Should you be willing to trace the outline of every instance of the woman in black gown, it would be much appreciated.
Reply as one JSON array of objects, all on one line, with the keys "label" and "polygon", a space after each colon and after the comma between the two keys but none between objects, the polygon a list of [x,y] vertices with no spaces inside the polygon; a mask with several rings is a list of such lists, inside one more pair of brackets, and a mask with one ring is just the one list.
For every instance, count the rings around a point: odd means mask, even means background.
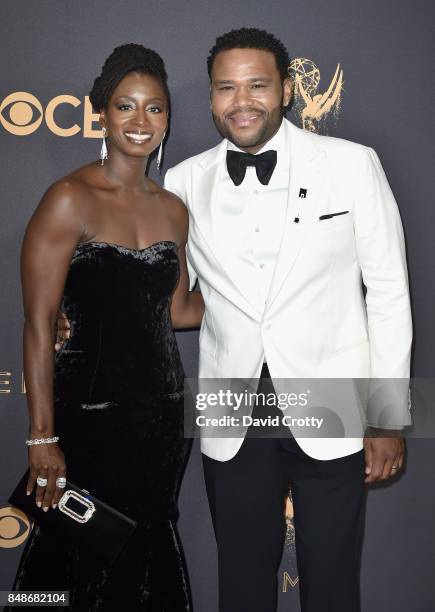
[{"label": "woman in black gown", "polygon": [[[72,611],[121,611],[183,612],[191,610],[187,575],[175,525],[178,513],[176,497],[191,443],[184,436],[184,374],[172,327],[198,327],[204,310],[200,293],[189,293],[185,254],[188,219],[183,203],[144,176],[150,153],[159,146],[167,129],[169,99],[163,62],[155,52],[134,44],[117,47],[105,62],[101,76],[96,79],[90,98],[108,137],[108,158],[83,166],[50,187],[33,215],[26,232],[22,254],[22,274],[25,317],[24,354],[31,440],[58,436],[60,441],[29,445],[29,491],[36,487],[38,502],[51,513],[63,493],[56,480],[62,476],[139,522],[139,527],[112,567],[94,557],[86,548],[36,525],[25,547],[13,589],[20,590],[69,590]],[[71,323],[71,336],[53,358],[52,339],[59,305]],[[36,485],[38,475],[47,479],[47,486]]]}]

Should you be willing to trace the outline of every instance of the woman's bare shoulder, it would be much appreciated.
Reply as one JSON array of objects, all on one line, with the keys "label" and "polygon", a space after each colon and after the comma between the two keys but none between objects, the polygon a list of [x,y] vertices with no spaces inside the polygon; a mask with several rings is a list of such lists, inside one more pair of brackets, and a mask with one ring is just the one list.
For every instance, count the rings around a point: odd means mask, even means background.
[{"label": "woman's bare shoulder", "polygon": [[183,216],[187,214],[187,209],[182,199],[172,192],[165,189],[163,187],[157,186],[158,190],[157,194],[162,203],[163,204],[168,207],[168,208],[173,214],[177,214]]},{"label": "woman's bare shoulder", "polygon": [[41,204],[44,208],[59,207],[67,209],[68,208],[78,210],[83,207],[92,196],[92,192],[95,186],[92,179],[93,169],[91,168],[92,164],[88,164],[73,171],[65,176],[61,177],[51,184],[44,194],[41,200]]},{"label": "woman's bare shoulder", "polygon": [[154,198],[159,210],[167,217],[174,229],[179,243],[184,242],[187,237],[188,225],[188,211],[183,201],[176,195],[153,182],[152,181],[152,186]]},{"label": "woman's bare shoulder", "polygon": [[161,196],[164,201],[167,208],[168,213],[174,220],[178,224],[187,229],[188,223],[188,210],[184,203],[178,196],[171,192],[164,189],[162,189],[162,196]]},{"label": "woman's bare shoulder", "polygon": [[32,221],[49,222],[77,226],[81,227],[85,224],[90,204],[92,200],[92,187],[89,181],[89,171],[87,166],[84,166],[58,179],[50,185],[43,195],[33,214]]}]

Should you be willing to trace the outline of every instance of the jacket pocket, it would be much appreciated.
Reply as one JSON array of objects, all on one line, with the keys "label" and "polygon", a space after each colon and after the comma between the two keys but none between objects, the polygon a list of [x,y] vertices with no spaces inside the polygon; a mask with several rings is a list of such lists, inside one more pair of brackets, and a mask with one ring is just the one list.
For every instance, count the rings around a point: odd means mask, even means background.
[{"label": "jacket pocket", "polygon": [[345,211],[342,211],[334,213],[330,213],[319,216],[319,220],[321,221],[330,219],[337,216],[344,215],[349,213],[349,210]]}]

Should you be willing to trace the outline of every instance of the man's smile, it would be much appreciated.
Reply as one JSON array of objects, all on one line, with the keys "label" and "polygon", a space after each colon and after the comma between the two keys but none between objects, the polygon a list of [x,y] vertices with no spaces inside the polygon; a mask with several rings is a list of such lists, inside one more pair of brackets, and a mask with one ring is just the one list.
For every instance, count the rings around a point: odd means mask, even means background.
[{"label": "man's smile", "polygon": [[229,121],[234,125],[241,128],[244,127],[249,127],[257,122],[260,118],[260,114],[249,114],[245,115],[239,114],[241,115],[236,115],[229,117]]}]

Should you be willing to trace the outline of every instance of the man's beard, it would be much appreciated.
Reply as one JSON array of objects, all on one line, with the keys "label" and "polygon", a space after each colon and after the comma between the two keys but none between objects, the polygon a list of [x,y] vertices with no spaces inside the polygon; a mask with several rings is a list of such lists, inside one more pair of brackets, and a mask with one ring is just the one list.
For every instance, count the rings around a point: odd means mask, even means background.
[{"label": "man's beard", "polygon": [[285,113],[285,110],[281,103],[279,110],[279,114],[276,113],[276,109],[270,113],[254,108],[243,109],[243,112],[254,112],[263,118],[263,126],[255,133],[248,137],[238,136],[234,134],[228,124],[229,118],[233,115],[240,111],[238,108],[225,116],[225,119],[221,120],[218,116],[212,113],[213,120],[217,129],[223,138],[225,138],[239,148],[253,148],[265,144],[276,132],[280,126]]}]

